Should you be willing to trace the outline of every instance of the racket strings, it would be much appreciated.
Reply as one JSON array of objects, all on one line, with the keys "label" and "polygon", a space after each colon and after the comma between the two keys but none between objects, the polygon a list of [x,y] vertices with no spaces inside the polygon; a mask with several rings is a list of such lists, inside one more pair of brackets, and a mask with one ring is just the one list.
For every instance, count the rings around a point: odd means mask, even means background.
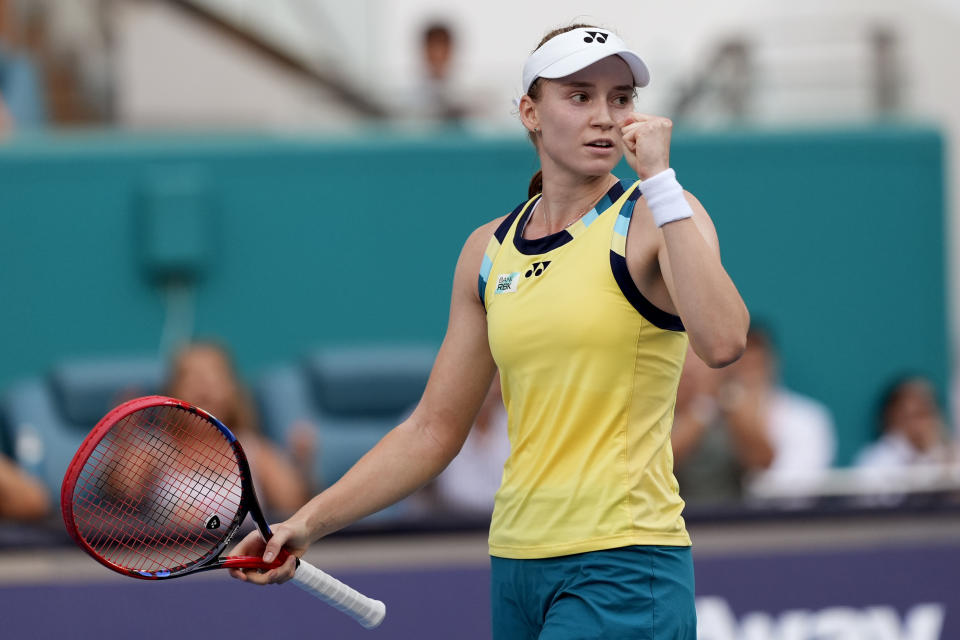
[{"label": "racket strings", "polygon": [[241,509],[242,488],[239,464],[232,445],[218,428],[202,416],[178,407],[160,406],[136,411],[118,422],[99,443],[80,472],[74,496],[74,508],[78,531],[95,552],[109,562],[134,571],[152,573],[177,570],[204,560],[216,552],[232,529]]},{"label": "racket strings", "polygon": [[[156,559],[166,564],[176,564],[179,559],[163,551],[174,545],[182,547],[203,542],[204,551],[208,544],[195,535],[191,538],[187,532],[175,529],[170,530],[169,523],[174,514],[171,501],[177,496],[170,490],[169,476],[184,476],[183,472],[174,467],[172,471],[164,471],[168,478],[160,487],[159,491],[153,491],[157,496],[152,513],[147,512],[144,521],[139,528],[127,533],[126,539],[112,540],[113,547],[123,547],[123,553],[114,559],[120,563],[132,564],[131,555],[142,555],[144,544],[156,547],[151,549],[152,556],[160,555],[164,556]],[[139,447],[134,457],[142,469],[143,462],[153,456],[159,459],[171,459],[171,451],[155,450],[164,443],[154,438],[148,442],[146,447]],[[136,501],[131,501],[129,496],[123,496],[117,505],[120,517],[129,517],[128,510],[137,509],[143,497],[143,487],[142,474],[134,473],[132,485],[140,484]],[[208,464],[199,470],[201,475],[188,480],[196,480],[212,472]],[[196,500],[200,494],[187,492],[187,500]],[[165,530],[157,531],[157,524],[166,525]],[[188,555],[198,555],[193,549],[189,549]],[[175,431],[174,435],[184,435]]]},{"label": "racket strings", "polygon": [[[220,536],[203,535],[192,532],[205,531],[197,528],[198,521],[203,521],[206,512],[217,508],[208,497],[216,495],[202,489],[211,487],[210,478],[219,478],[221,487],[225,479],[219,470],[211,467],[210,449],[193,445],[194,433],[181,430],[173,431],[182,446],[171,449],[169,442],[150,441],[150,447],[160,450],[146,451],[147,456],[154,455],[162,459],[179,461],[171,468],[164,469],[163,483],[157,489],[152,522],[168,526],[172,521],[178,524],[185,520],[187,528],[173,528],[172,543],[182,546],[191,544],[200,546],[199,553],[205,551],[210,547],[209,542],[217,542]],[[192,464],[183,464],[184,449],[190,449]],[[221,441],[211,443],[224,445],[219,433],[215,428],[208,431]],[[232,452],[228,450],[230,464],[233,463]],[[163,540],[148,539],[147,542],[157,543]],[[189,549],[189,555],[196,555],[196,550]],[[183,414],[198,419],[191,414]],[[171,539],[170,531],[166,538]],[[199,506],[201,510],[193,508]]]}]

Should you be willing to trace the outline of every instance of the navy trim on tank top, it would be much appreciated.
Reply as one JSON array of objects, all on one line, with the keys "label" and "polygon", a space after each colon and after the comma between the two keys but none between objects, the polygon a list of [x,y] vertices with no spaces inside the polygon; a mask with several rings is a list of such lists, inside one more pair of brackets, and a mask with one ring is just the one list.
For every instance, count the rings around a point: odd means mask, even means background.
[{"label": "navy trim on tank top", "polygon": [[[504,240],[513,222],[526,204],[526,201],[518,205],[511,213],[507,215],[495,231],[494,235],[501,247]],[[486,269],[482,267],[478,277],[478,288],[479,298],[485,309],[485,292],[488,274]],[[484,258],[484,266],[489,259],[492,266],[492,258],[487,257],[485,251]]]},{"label": "navy trim on tank top", "polygon": [[[541,195],[538,194],[521,217],[513,237],[515,248],[523,255],[540,255],[564,245],[573,239],[573,235],[566,229],[539,238],[527,240],[522,237],[525,226]],[[625,190],[620,181],[617,181],[595,205],[593,209],[599,215],[605,211],[622,196]]]},{"label": "navy trim on tank top", "polygon": [[[610,249],[610,259],[613,275],[621,291],[633,307],[647,320],[655,326],[663,330],[684,331],[684,326],[680,317],[665,311],[656,306],[641,294],[629,272],[625,257]],[[636,203],[642,194],[638,186],[629,197],[627,201],[621,209],[620,215],[632,220],[632,216]]]},{"label": "navy trim on tank top", "polygon": [[517,206],[510,214],[508,214],[495,231],[494,235],[501,244],[502,245],[511,226],[516,217],[523,209],[528,202],[524,201]]}]

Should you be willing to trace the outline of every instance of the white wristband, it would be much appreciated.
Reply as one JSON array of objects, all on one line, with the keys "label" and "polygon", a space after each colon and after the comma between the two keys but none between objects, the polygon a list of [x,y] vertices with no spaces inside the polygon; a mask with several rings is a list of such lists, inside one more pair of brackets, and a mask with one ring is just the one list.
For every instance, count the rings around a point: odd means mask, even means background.
[{"label": "white wristband", "polygon": [[676,179],[675,170],[669,168],[641,182],[639,187],[653,216],[655,222],[659,228],[670,222],[692,217],[693,212],[684,195],[683,189]]}]

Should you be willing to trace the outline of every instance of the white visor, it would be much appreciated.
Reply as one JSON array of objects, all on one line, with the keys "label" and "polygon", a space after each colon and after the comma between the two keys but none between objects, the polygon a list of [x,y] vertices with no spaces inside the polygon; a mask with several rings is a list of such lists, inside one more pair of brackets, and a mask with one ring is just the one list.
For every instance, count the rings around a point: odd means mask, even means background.
[{"label": "white visor", "polygon": [[549,78],[561,78],[572,74],[602,59],[612,55],[618,55],[629,65],[636,87],[644,87],[649,83],[650,77],[648,69],[638,54],[630,50],[616,34],[606,30],[595,28],[578,28],[553,37],[530,55],[523,67],[522,81],[523,93],[528,92],[530,87],[538,77]]}]

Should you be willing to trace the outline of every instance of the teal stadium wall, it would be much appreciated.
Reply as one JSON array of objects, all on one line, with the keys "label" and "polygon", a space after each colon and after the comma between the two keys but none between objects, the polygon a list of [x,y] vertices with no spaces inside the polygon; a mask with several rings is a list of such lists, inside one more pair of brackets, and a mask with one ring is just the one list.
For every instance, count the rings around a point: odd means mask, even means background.
[{"label": "teal stadium wall", "polygon": [[[81,134],[16,139],[0,148],[0,391],[18,378],[40,374],[64,357],[157,353],[164,317],[164,294],[144,267],[144,255],[193,260],[200,266],[195,298],[195,334],[220,337],[234,347],[243,373],[252,377],[269,365],[297,360],[311,347],[330,344],[407,341],[439,344],[445,329],[453,268],[462,243],[474,227],[513,208],[523,197],[537,161],[524,138],[470,138],[447,133],[423,138],[382,131],[338,139],[271,135],[176,137]],[[700,198],[716,221],[725,263],[754,315],[776,328],[786,384],[827,403],[835,413],[840,439],[839,462],[846,463],[869,436],[876,392],[893,374],[906,369],[927,373],[943,392],[948,374],[943,145],[939,132],[925,127],[887,126],[873,128],[783,132],[676,133],[671,160],[683,184]],[[165,230],[148,249],[142,240],[149,215]]]}]

